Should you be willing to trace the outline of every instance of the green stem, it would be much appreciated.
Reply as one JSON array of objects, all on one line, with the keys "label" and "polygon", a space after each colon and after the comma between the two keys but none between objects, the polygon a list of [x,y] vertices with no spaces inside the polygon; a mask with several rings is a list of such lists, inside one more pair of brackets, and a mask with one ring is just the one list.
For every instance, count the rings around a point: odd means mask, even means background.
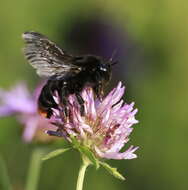
[{"label": "green stem", "polygon": [[41,165],[42,161],[41,160],[44,154],[44,150],[38,149],[37,149],[33,151],[30,163],[29,170],[27,178],[26,186],[25,190],[36,190],[37,188],[38,183],[40,174]]},{"label": "green stem", "polygon": [[12,190],[12,187],[10,183],[9,177],[8,175],[6,166],[4,161],[0,156],[0,189],[3,190]]},{"label": "green stem", "polygon": [[86,170],[86,169],[89,165],[90,163],[88,159],[86,157],[82,156],[82,160],[83,160],[82,164],[80,168],[78,177],[77,182],[76,190],[83,190],[83,186],[84,178]]}]

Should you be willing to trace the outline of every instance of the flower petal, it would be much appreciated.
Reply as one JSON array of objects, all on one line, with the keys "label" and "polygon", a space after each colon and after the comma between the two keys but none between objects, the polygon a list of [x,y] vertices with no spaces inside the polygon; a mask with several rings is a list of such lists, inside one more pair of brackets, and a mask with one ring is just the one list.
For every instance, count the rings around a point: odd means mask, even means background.
[{"label": "flower petal", "polygon": [[138,149],[138,147],[134,147],[132,145],[129,149],[122,153],[116,152],[108,152],[106,153],[100,152],[98,149],[97,152],[101,157],[109,159],[120,159],[118,160],[123,159],[132,159],[137,158],[137,155],[133,153]]}]

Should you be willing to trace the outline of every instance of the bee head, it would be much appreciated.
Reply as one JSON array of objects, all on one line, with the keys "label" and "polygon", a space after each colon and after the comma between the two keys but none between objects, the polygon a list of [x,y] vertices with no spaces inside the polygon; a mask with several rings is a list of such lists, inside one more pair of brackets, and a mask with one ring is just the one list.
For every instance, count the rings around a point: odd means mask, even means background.
[{"label": "bee head", "polygon": [[82,70],[87,73],[90,77],[96,77],[96,80],[102,80],[104,82],[108,82],[110,80],[111,76],[111,68],[114,63],[110,60],[107,61],[101,58],[101,57],[90,55],[86,55],[84,56],[76,57],[76,65],[78,65],[82,66]]},{"label": "bee head", "polygon": [[100,74],[101,72],[102,76],[107,83],[111,78],[112,70],[112,66],[117,64],[118,63],[117,61],[113,61],[113,58],[116,52],[117,51],[114,51],[111,57],[108,61],[101,61],[101,64],[99,66]]},{"label": "bee head", "polygon": [[100,60],[100,62],[97,67],[97,71],[100,75],[101,78],[106,82],[108,82],[110,80],[111,76],[111,71],[112,73],[111,68],[111,63],[109,62],[103,61],[105,60]]},{"label": "bee head", "polygon": [[103,59],[100,57],[95,56],[91,56],[89,57],[90,61],[87,61],[91,63],[92,64],[87,64],[91,66],[90,68],[88,67],[89,68],[89,72],[95,75],[98,79],[98,80],[102,80],[104,82],[108,82],[111,78],[112,68],[111,70],[112,66],[113,65],[117,63],[113,62],[110,60],[107,61]]}]

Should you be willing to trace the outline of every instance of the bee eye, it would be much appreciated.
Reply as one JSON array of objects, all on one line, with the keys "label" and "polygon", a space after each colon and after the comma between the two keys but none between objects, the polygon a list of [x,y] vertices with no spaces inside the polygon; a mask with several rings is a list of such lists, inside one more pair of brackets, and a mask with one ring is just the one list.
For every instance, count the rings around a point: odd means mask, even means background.
[{"label": "bee eye", "polygon": [[100,67],[100,70],[102,71],[106,71],[108,70],[104,67]]}]

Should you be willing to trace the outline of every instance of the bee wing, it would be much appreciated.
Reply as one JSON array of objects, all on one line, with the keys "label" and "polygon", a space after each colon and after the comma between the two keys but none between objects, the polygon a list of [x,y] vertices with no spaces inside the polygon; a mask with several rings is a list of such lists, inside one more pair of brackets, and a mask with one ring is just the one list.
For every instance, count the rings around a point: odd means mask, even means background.
[{"label": "bee wing", "polygon": [[40,76],[49,77],[56,75],[61,75],[61,76],[65,75],[69,72],[73,72],[76,73],[80,72],[81,68],[71,63],[72,56],[67,54],[67,53],[57,46],[54,42],[50,41],[47,37],[39,33],[35,32],[25,32],[22,36],[25,41],[26,45],[24,49],[24,53],[26,58],[33,67],[37,70],[37,74]]}]

